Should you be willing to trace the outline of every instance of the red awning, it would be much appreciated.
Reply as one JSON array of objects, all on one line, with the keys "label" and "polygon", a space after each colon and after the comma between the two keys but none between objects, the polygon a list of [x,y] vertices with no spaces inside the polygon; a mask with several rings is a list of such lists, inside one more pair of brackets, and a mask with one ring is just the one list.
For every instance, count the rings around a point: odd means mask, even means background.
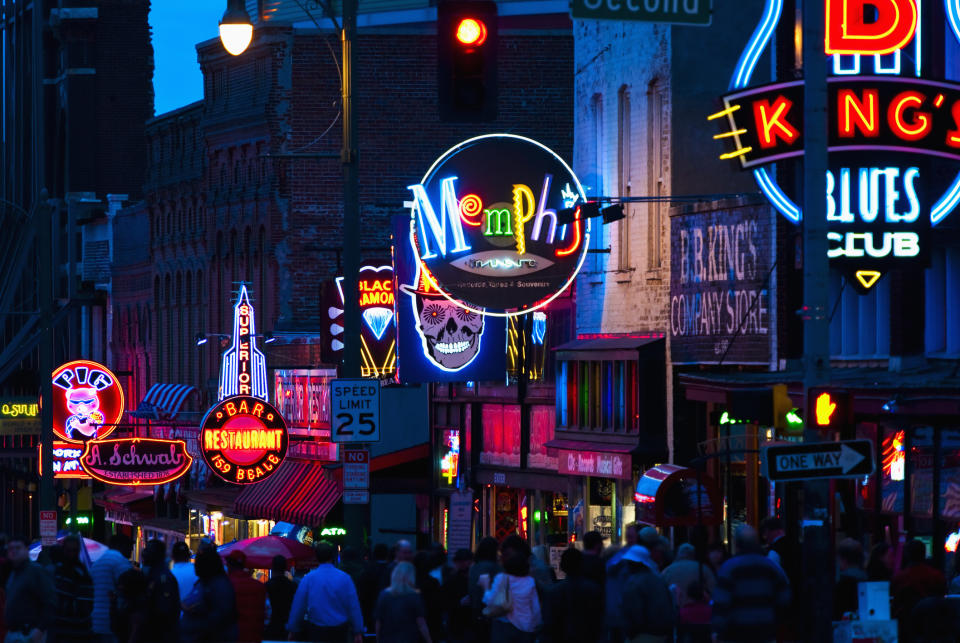
[{"label": "red awning", "polygon": [[326,478],[322,463],[286,460],[275,474],[262,483],[250,485],[241,492],[235,503],[235,512],[252,518],[269,519],[310,526],[318,526],[342,495],[341,483]]}]

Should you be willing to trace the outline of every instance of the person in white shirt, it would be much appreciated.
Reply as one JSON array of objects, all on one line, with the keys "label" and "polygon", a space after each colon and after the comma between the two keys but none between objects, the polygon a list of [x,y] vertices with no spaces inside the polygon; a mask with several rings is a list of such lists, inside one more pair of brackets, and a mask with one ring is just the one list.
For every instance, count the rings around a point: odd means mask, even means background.
[{"label": "person in white shirt", "polygon": [[181,604],[193,589],[198,579],[195,572],[194,565],[192,561],[192,552],[187,544],[183,541],[179,541],[172,547],[171,557],[173,561],[171,571],[178,583]]},{"label": "person in white shirt", "polygon": [[491,640],[500,643],[532,643],[541,624],[541,610],[535,582],[530,573],[529,555],[522,552],[510,551],[503,561],[504,573],[498,574],[483,597],[484,603],[488,604],[505,589],[509,598],[510,609],[507,613],[494,619],[492,625]]}]

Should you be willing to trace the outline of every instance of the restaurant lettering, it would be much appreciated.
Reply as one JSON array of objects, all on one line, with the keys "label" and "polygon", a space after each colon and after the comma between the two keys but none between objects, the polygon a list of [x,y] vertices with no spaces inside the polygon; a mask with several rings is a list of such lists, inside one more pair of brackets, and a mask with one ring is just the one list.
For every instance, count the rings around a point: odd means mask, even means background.
[{"label": "restaurant lettering", "polygon": [[277,409],[268,403],[252,396],[236,396],[222,400],[208,411],[201,424],[200,438],[201,452],[206,463],[220,477],[226,481],[237,484],[260,482],[274,473],[286,456],[289,438],[285,421]]}]

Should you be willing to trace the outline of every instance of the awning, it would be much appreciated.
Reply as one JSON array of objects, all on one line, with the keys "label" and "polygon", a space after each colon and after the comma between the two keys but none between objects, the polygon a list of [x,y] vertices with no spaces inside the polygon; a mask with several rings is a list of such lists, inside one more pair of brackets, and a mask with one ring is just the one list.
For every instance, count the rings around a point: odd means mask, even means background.
[{"label": "awning", "polygon": [[559,361],[584,360],[627,360],[636,359],[640,350],[649,347],[658,347],[662,352],[665,347],[665,340],[661,334],[639,334],[607,337],[579,339],[568,342],[559,346],[554,349]]},{"label": "awning", "polygon": [[94,496],[94,503],[105,508],[105,520],[116,523],[130,525],[139,523],[142,519],[154,517],[155,507],[153,499],[154,495],[152,488],[143,489],[143,488],[117,487],[105,490],[102,495]]},{"label": "awning", "polygon": [[192,386],[181,384],[154,383],[150,388],[138,406],[137,410],[131,414],[135,417],[149,419],[164,419],[171,420],[176,417],[185,399],[198,389]]},{"label": "awning", "polygon": [[646,471],[639,481],[634,498],[636,502],[636,521],[660,527],[707,525],[718,525],[722,520],[722,500],[717,485],[710,476],[692,469],[670,464],[663,464]]},{"label": "awning", "polygon": [[327,478],[322,463],[286,460],[274,474],[264,482],[249,486],[240,493],[235,504],[235,512],[252,518],[269,519],[313,526],[319,526],[326,515],[340,499],[342,492],[341,483]]},{"label": "awning", "polygon": [[238,487],[214,487],[197,490],[189,490],[184,492],[188,506],[206,513],[217,511],[228,514],[233,512],[234,503],[242,490]]},{"label": "awning", "polygon": [[627,479],[632,477],[632,465],[662,461],[669,457],[664,439],[657,440],[650,436],[639,436],[635,434],[624,436],[630,439],[630,443],[577,440],[558,438],[545,442],[548,454],[558,457],[559,473],[566,475],[594,475],[600,477],[620,478]]}]

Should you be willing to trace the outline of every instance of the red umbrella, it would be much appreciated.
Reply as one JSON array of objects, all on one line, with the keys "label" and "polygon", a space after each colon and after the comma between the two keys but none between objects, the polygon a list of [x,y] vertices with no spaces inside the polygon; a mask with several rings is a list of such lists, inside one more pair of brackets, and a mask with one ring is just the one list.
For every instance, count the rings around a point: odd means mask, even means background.
[{"label": "red umbrella", "polygon": [[246,555],[246,567],[260,569],[271,569],[274,556],[280,555],[287,559],[288,566],[313,566],[317,564],[316,555],[313,548],[296,540],[271,535],[262,537],[247,539],[227,544],[218,548],[218,553],[225,558],[233,551],[241,551]]}]

